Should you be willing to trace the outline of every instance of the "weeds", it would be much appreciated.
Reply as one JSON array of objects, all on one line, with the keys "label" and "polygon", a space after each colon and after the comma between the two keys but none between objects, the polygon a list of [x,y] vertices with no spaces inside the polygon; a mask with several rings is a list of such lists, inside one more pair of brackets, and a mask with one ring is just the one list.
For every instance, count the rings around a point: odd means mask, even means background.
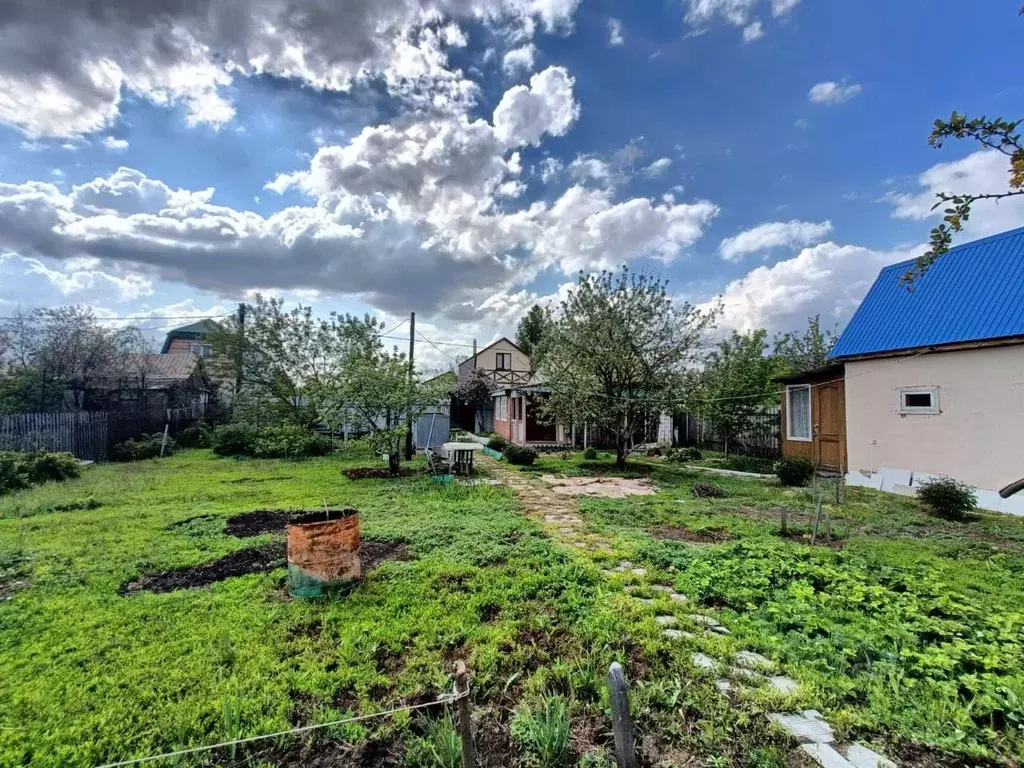
[{"label": "weeds", "polygon": [[563,697],[555,695],[545,695],[517,710],[511,724],[512,737],[524,748],[532,762],[538,768],[559,768],[564,765],[569,753],[570,720],[568,703]]}]

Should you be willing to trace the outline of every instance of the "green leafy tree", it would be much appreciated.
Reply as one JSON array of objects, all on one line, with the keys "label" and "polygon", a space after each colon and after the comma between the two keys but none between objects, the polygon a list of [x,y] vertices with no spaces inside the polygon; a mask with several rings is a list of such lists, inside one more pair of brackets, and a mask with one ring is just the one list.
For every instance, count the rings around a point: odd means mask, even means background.
[{"label": "green leafy tree", "polygon": [[229,318],[208,334],[207,340],[215,352],[209,366],[216,379],[242,382],[241,391],[235,393],[235,419],[257,421],[286,421],[301,424],[314,423],[322,418],[325,407],[323,399],[331,393],[331,383],[337,380],[346,361],[356,353],[374,346],[383,327],[368,315],[361,318],[333,313],[325,320],[315,317],[310,306],[297,305],[289,311],[285,309],[283,300],[257,294],[254,301],[245,305],[245,323],[241,325],[237,316]]},{"label": "green leafy tree", "polygon": [[[914,284],[938,258],[947,253],[952,245],[954,235],[962,231],[964,223],[969,220],[973,204],[979,201],[994,201],[1024,195],[1024,148],[1018,128],[1024,120],[1007,121],[1000,117],[992,119],[985,116],[970,119],[964,114],[954,111],[948,120],[937,119],[927,142],[934,148],[942,148],[947,139],[971,140],[986,148],[1002,153],[1008,160],[1008,184],[1005,190],[974,190],[939,193],[933,209],[945,205],[942,223],[931,230],[929,249],[915,260],[915,264],[901,277],[901,281],[912,289]],[[1024,16],[1024,7],[1020,7],[1019,14]]]},{"label": "green leafy tree", "polygon": [[554,322],[550,308],[534,304],[526,315],[521,318],[518,324],[515,336],[515,343],[531,360],[535,368],[539,367],[540,359],[543,355],[545,341],[550,335]]},{"label": "green leafy tree", "polygon": [[761,329],[743,334],[733,331],[729,338],[721,342],[709,356],[701,374],[694,410],[712,426],[725,443],[725,451],[728,455],[730,441],[751,428],[767,406],[773,405],[778,399],[778,387],[770,381],[777,372],[774,361],[767,357],[766,330]]},{"label": "green leafy tree", "polygon": [[561,306],[560,316],[551,329],[547,351],[540,363],[541,376],[553,391],[542,406],[545,414],[564,423],[590,423],[611,433],[615,441],[617,466],[624,466],[628,451],[650,416],[673,408],[683,390],[705,333],[714,324],[715,312],[701,312],[687,304],[676,303],[667,293],[666,283],[645,274],[632,274],[624,266],[619,273],[603,272],[598,275],[580,274],[578,283]]},{"label": "green leafy tree", "polygon": [[830,354],[836,340],[836,335],[830,331],[821,329],[819,314],[808,318],[808,328],[801,334],[790,332],[775,335],[772,355],[777,365],[778,374],[796,373],[820,368],[828,364]]},{"label": "green leafy tree", "polygon": [[371,343],[352,346],[334,375],[324,381],[320,398],[326,417],[354,425],[367,433],[375,451],[388,455],[390,471],[398,473],[401,452],[408,429],[406,421],[414,421],[430,407],[450,395],[450,383],[438,379],[423,381],[411,375],[407,356],[396,349],[386,350],[376,337]]}]

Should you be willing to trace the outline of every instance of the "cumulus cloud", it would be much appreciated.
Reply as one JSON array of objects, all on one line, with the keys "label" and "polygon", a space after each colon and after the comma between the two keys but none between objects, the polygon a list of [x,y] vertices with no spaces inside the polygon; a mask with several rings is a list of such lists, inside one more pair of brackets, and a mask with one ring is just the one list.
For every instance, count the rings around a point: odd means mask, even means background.
[{"label": "cumulus cloud", "polygon": [[772,15],[776,17],[784,16],[795,8],[801,0],[772,0]]},{"label": "cumulus cloud", "polygon": [[840,83],[829,81],[816,84],[810,90],[808,96],[811,103],[827,105],[838,105],[849,101],[861,93],[863,89],[861,85],[844,82]]},{"label": "cumulus cloud", "polygon": [[112,269],[103,270],[96,259],[72,259],[65,263],[49,263],[39,258],[20,256],[12,253],[0,254],[0,284],[17,288],[12,290],[0,289],[0,304],[23,304],[26,296],[31,296],[34,303],[49,297],[55,304],[70,300],[77,302],[114,301],[128,301],[151,295],[154,291],[152,281],[140,274],[129,271]]},{"label": "cumulus cloud", "polygon": [[643,169],[643,174],[649,178],[654,178],[663,174],[672,165],[672,160],[667,157],[661,157]]},{"label": "cumulus cloud", "polygon": [[235,112],[224,91],[234,77],[268,73],[325,90],[346,91],[380,77],[392,93],[429,108],[464,107],[476,87],[448,64],[445,48],[467,44],[458,21],[479,20],[526,40],[539,28],[556,32],[570,27],[578,0],[379,0],[348,3],[343,12],[316,0],[197,0],[185,3],[174,0],[111,0],[101,3],[72,0],[11,0],[0,9],[0,45],[6,53],[0,64],[0,120],[17,126],[30,136],[70,136],[101,130],[117,119],[126,92],[160,104],[182,104],[191,123],[224,124]]},{"label": "cumulus cloud", "polygon": [[[937,164],[920,175],[918,179],[920,190],[905,192],[890,192],[885,198],[894,205],[893,218],[914,220],[939,219],[945,206],[934,208],[939,193],[953,194],[968,193],[997,193],[1009,191],[1009,163],[1006,156],[996,150],[985,150],[973,153],[959,160]],[[981,237],[1018,227],[1024,222],[1024,198],[1015,197],[999,201],[978,201],[972,207],[971,217],[964,224],[964,237]]]},{"label": "cumulus cloud", "polygon": [[748,43],[753,42],[763,37],[765,33],[762,22],[756,21],[743,28],[743,42]]},{"label": "cumulus cloud", "polygon": [[622,22],[616,18],[609,18],[608,22],[609,44],[613,46],[620,46],[624,44],[623,27]]},{"label": "cumulus cloud", "polygon": [[551,157],[546,157],[539,164],[542,181],[546,184],[554,180],[561,173],[564,168],[564,163],[559,159]]},{"label": "cumulus cloud", "polygon": [[574,180],[584,182],[589,180],[606,184],[611,182],[615,171],[604,161],[594,156],[580,156],[573,160],[569,166],[570,174]]},{"label": "cumulus cloud", "polygon": [[536,46],[532,43],[527,44],[510,50],[503,56],[502,67],[506,74],[510,76],[515,76],[521,73],[529,72],[534,69],[534,63],[537,50]]},{"label": "cumulus cloud", "polygon": [[520,85],[506,91],[494,112],[493,119],[495,135],[508,146],[538,145],[542,135],[563,136],[579,116],[579,106],[573,96],[574,80],[564,67],[550,67],[532,76],[529,86]]},{"label": "cumulus cloud", "polygon": [[727,285],[722,295],[703,304],[702,308],[710,308],[721,302],[723,313],[720,319],[722,325],[744,331],[765,327],[771,333],[804,327],[808,316],[820,313],[823,327],[837,326],[842,329],[884,266],[914,257],[917,252],[877,251],[862,247],[828,242],[802,250],[798,255],[770,266],[761,266]]},{"label": "cumulus cloud", "polygon": [[778,247],[803,247],[823,240],[832,232],[832,223],[828,221],[818,223],[793,220],[788,222],[774,222],[762,224],[722,240],[719,249],[722,258],[728,261],[737,261],[747,254],[764,251]]},{"label": "cumulus cloud", "polygon": [[129,143],[127,140],[110,136],[108,136],[103,139],[103,146],[114,151],[124,151],[129,147]]}]

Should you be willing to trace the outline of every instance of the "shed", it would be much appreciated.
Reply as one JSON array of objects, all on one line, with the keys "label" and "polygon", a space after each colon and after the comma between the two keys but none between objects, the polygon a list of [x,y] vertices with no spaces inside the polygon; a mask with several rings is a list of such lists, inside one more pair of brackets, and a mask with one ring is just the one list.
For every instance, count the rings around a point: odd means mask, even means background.
[{"label": "shed", "polygon": [[802,457],[811,460],[820,470],[844,472],[847,466],[845,392],[845,365],[833,364],[819,368],[773,379],[785,385],[785,394],[780,411],[781,421],[782,453],[784,457]]}]

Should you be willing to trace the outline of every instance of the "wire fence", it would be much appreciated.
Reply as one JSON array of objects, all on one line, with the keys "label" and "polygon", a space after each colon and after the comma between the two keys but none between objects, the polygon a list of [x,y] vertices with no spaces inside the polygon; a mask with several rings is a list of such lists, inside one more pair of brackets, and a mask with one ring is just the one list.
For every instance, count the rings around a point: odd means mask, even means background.
[{"label": "wire fence", "polygon": [[782,448],[780,420],[780,408],[773,406],[754,416],[748,429],[726,440],[710,423],[693,414],[684,414],[676,418],[676,442],[681,445],[694,445],[712,450],[725,451],[760,458],[771,459],[780,457]]}]

